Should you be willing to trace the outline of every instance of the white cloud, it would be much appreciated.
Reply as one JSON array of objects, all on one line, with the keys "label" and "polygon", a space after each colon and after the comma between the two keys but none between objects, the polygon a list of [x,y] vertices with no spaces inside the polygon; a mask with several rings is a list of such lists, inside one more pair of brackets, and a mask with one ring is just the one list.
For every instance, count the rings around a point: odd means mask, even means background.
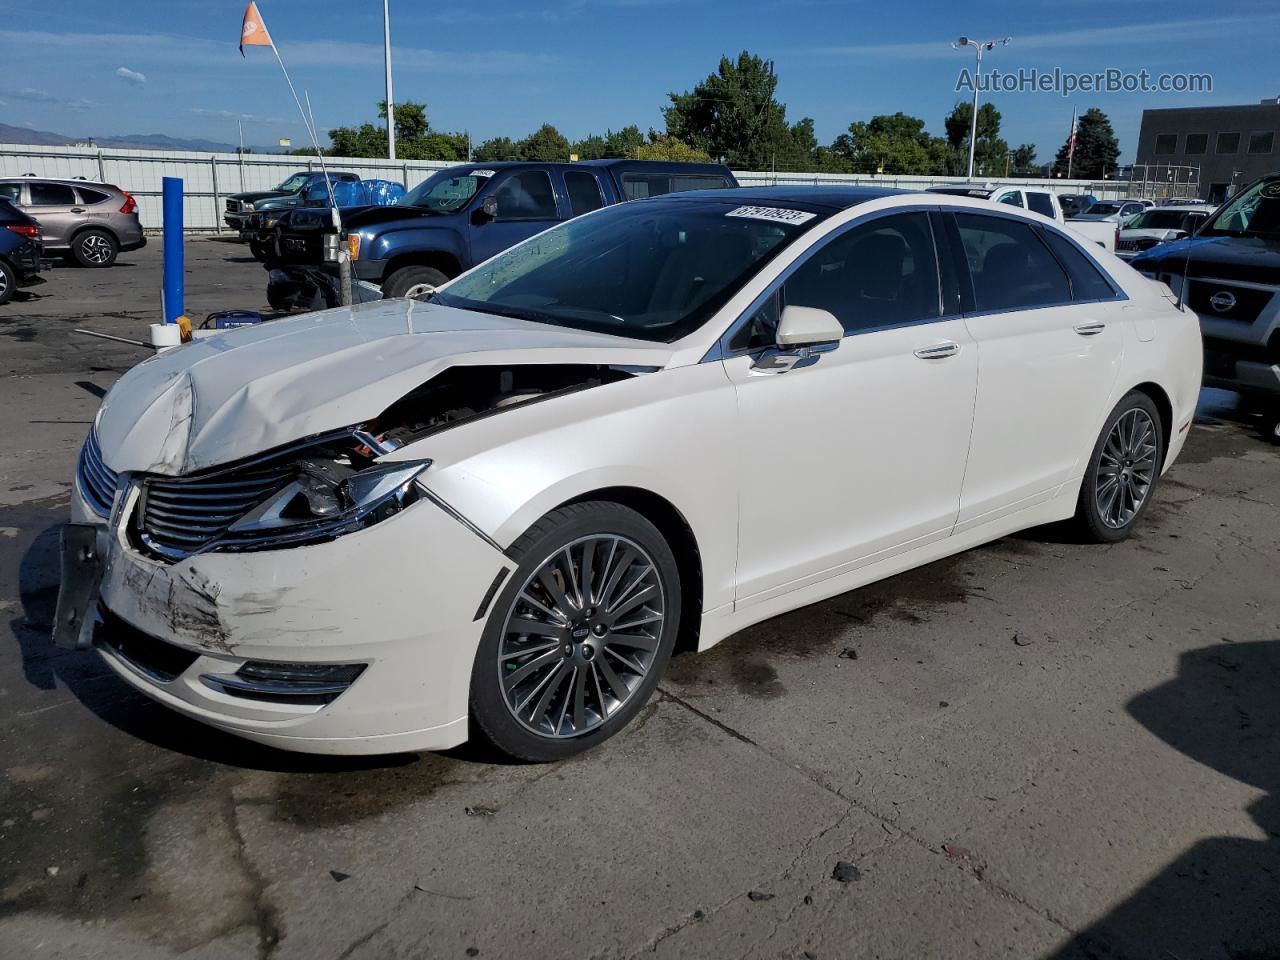
[{"label": "white cloud", "polygon": [[[1087,47],[1097,49],[1138,44],[1147,45],[1153,41],[1152,24],[1145,23],[1065,30],[1052,33],[1014,35],[1010,50],[1048,50]],[[950,47],[950,39],[939,38],[933,41],[796,48],[786,52],[794,54],[846,56],[869,60],[887,61],[957,58],[960,54]],[[1161,43],[1174,39],[1200,40],[1236,36],[1243,27],[1257,28],[1261,21],[1274,22],[1277,18],[1273,16],[1257,17],[1224,17],[1170,21],[1159,24],[1158,38]]]},{"label": "white cloud", "polygon": [[121,65],[115,72],[116,76],[133,85],[140,86],[146,83],[146,76],[139,72],[135,71]]},{"label": "white cloud", "polygon": [[187,109],[189,113],[216,119],[241,121],[247,123],[262,123],[277,124],[295,123],[299,121],[273,117],[268,117],[244,113],[223,109],[217,109],[192,107]]},{"label": "white cloud", "polygon": [[12,100],[54,106],[59,106],[74,110],[85,110],[93,105],[92,101],[81,98],[70,99],[51,94],[46,91],[28,87],[24,87],[17,90],[3,90],[4,96]]}]

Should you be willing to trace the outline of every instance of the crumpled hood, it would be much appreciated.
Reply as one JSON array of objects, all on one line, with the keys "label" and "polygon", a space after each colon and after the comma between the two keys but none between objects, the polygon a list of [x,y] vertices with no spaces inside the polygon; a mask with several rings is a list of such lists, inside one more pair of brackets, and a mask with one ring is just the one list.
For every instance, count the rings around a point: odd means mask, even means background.
[{"label": "crumpled hood", "polygon": [[103,458],[110,469],[178,475],[250,456],[307,436],[356,424],[379,414],[407,392],[454,365],[564,363],[665,366],[672,354],[666,345],[540,324],[409,300],[387,300],[262,323],[198,340],[140,363],[121,378],[105,398],[96,424]]}]

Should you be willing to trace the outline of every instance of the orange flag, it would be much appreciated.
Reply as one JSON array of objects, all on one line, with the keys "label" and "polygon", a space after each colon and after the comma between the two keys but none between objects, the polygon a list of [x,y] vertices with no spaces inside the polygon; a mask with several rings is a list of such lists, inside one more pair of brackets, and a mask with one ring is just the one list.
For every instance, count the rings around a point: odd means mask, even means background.
[{"label": "orange flag", "polygon": [[240,51],[244,57],[244,46],[249,45],[261,45],[274,47],[264,22],[255,2],[250,2],[244,15],[240,45]]}]

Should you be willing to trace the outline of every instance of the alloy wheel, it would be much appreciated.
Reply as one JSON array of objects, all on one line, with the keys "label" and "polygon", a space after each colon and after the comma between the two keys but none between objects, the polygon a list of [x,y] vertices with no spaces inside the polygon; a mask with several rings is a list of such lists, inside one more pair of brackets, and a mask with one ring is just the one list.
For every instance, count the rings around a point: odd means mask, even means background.
[{"label": "alloy wheel", "polygon": [[111,243],[105,238],[96,234],[92,234],[81,241],[81,248],[84,258],[93,264],[104,264],[111,258]]},{"label": "alloy wheel", "polygon": [[1122,529],[1130,523],[1145,502],[1155,475],[1157,444],[1155,426],[1149,414],[1141,408],[1132,408],[1123,413],[1112,428],[1100,452],[1095,484],[1095,499],[1099,518],[1110,529]]},{"label": "alloy wheel", "polygon": [[559,739],[577,736],[598,728],[627,703],[651,670],[658,650],[664,622],[664,589],[655,562],[642,546],[622,536],[607,534],[580,538],[557,550],[536,567],[519,590],[507,615],[499,645],[497,667],[504,701],[512,716],[527,730],[541,737]]},{"label": "alloy wheel", "polygon": [[2,300],[9,291],[9,280],[7,275],[4,270],[0,270],[0,300]]}]

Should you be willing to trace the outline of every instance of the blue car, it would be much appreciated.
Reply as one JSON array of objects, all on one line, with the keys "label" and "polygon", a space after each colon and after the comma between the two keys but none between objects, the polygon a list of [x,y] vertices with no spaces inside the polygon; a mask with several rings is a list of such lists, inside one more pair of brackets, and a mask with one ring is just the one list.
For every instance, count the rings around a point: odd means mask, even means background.
[{"label": "blue car", "polygon": [[40,282],[39,273],[41,264],[42,246],[38,222],[15,207],[8,200],[0,198],[0,306],[10,301],[18,287]]}]

